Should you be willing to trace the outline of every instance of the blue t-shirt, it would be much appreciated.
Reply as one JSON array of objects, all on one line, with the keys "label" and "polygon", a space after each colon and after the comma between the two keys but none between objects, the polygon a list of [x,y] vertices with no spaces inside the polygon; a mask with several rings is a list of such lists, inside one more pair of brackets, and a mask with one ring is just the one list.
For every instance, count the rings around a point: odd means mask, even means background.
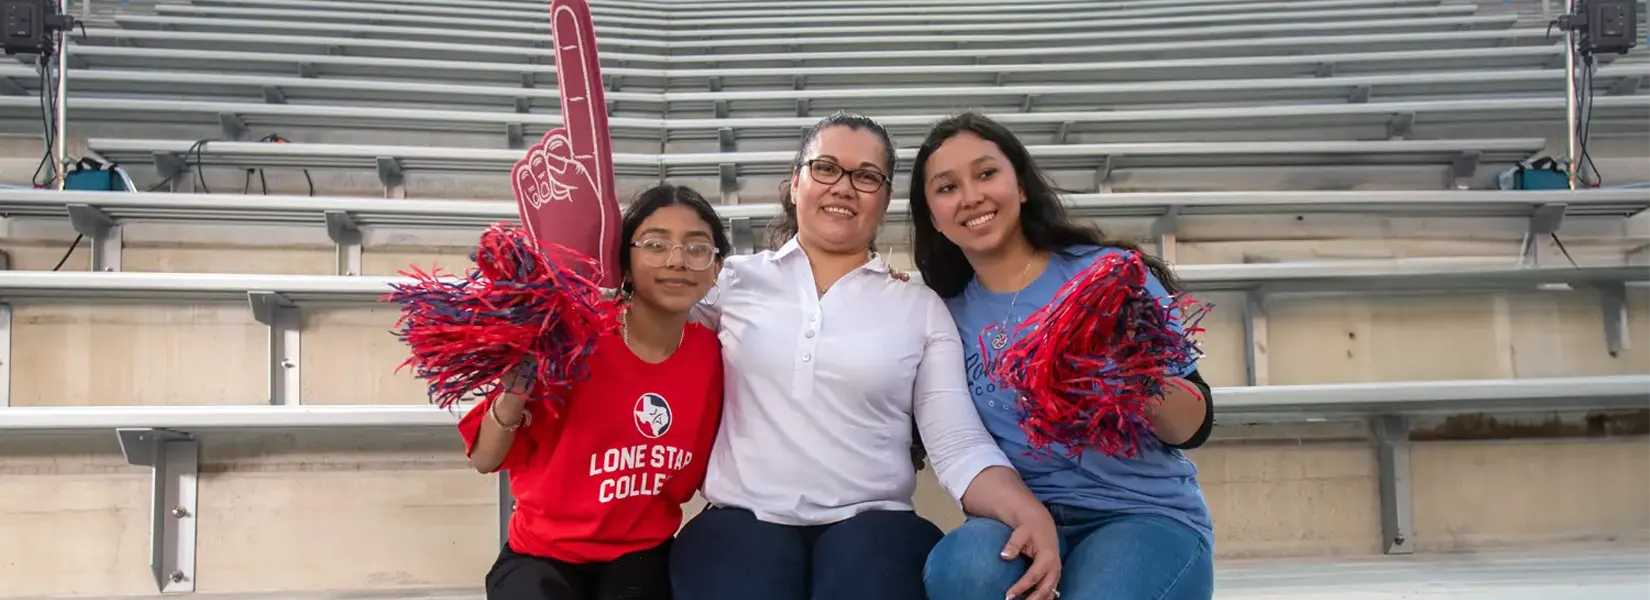
[{"label": "blue t-shirt", "polygon": [[[1143,443],[1134,458],[1111,457],[1092,450],[1075,459],[1065,457],[1065,447],[1055,446],[1042,453],[1034,452],[1018,424],[1019,414],[1013,393],[998,389],[986,374],[985,362],[980,355],[982,331],[994,325],[1013,327],[1053,300],[1060,288],[1099,258],[1123,250],[1090,246],[1074,246],[1053,254],[1044,273],[1016,296],[1013,292],[993,293],[972,279],[963,292],[946,301],[962,337],[971,395],[983,422],[1033,493],[1043,502],[1090,510],[1163,515],[1180,521],[1213,542],[1212,521],[1196,477],[1197,467],[1178,450],[1158,443]],[[1168,294],[1156,278],[1149,276],[1148,288],[1162,300]],[[1195,364],[1175,376],[1183,376],[1195,368]]]}]

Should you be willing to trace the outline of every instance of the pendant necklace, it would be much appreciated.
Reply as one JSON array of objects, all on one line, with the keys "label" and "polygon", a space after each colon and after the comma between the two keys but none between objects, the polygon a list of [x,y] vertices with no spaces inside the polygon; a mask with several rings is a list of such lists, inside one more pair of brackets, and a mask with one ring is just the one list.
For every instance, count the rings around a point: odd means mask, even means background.
[{"label": "pendant necklace", "polygon": [[1013,317],[1013,312],[1020,294],[1026,286],[1025,279],[1030,267],[1035,260],[1035,251],[1032,258],[1028,260],[1020,275],[1020,285],[1012,297],[1008,311],[991,340],[991,347],[995,350],[1003,350],[1008,344],[1009,340],[1008,323]]}]

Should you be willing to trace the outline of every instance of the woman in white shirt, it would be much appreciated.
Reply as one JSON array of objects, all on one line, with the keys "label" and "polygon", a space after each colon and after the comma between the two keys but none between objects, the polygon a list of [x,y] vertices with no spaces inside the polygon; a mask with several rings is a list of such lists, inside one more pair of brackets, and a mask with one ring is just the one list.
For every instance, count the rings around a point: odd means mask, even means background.
[{"label": "woman in white shirt", "polygon": [[1003,553],[1004,561],[1030,560],[1031,568],[1010,594],[1038,600],[1052,599],[1059,569],[1057,539],[1050,514],[1032,496],[981,423],[967,390],[960,338],[944,302],[927,287],[891,277],[887,262],[869,250],[890,201],[894,146],[885,129],[868,117],[838,112],[807,132],[782,199],[785,217],[768,232],[779,249],[726,259],[715,289],[706,298],[707,318],[719,325],[726,381],[724,413],[703,490],[711,506],[682,529],[671,554],[672,581],[676,600],[925,600],[922,567],[942,533],[913,510],[915,479],[910,460],[913,428],[919,432],[940,482],[969,514],[1001,519],[1016,531]]}]

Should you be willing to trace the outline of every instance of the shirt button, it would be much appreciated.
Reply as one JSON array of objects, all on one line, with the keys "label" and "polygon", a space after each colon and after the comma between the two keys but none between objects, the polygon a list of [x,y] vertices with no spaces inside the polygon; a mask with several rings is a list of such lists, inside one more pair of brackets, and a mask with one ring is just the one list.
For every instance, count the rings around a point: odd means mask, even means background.
[{"label": "shirt button", "polygon": [[812,314],[809,318],[809,323],[817,322],[818,318],[818,314]]},{"label": "shirt button", "polygon": [[808,330],[805,335],[805,337],[809,338],[813,338],[814,337],[816,333],[812,330]]},{"label": "shirt button", "polygon": [[811,354],[806,353],[801,356],[801,360],[804,362],[808,362],[811,361]]}]

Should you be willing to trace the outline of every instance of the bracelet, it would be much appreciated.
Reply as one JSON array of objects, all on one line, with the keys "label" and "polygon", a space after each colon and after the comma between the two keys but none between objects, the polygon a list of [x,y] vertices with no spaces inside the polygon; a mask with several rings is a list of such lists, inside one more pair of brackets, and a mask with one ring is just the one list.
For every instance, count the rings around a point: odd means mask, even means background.
[{"label": "bracelet", "polygon": [[531,413],[524,409],[516,423],[508,425],[503,422],[496,412],[496,402],[489,404],[488,413],[497,426],[507,432],[513,432],[522,427],[531,424]]}]

